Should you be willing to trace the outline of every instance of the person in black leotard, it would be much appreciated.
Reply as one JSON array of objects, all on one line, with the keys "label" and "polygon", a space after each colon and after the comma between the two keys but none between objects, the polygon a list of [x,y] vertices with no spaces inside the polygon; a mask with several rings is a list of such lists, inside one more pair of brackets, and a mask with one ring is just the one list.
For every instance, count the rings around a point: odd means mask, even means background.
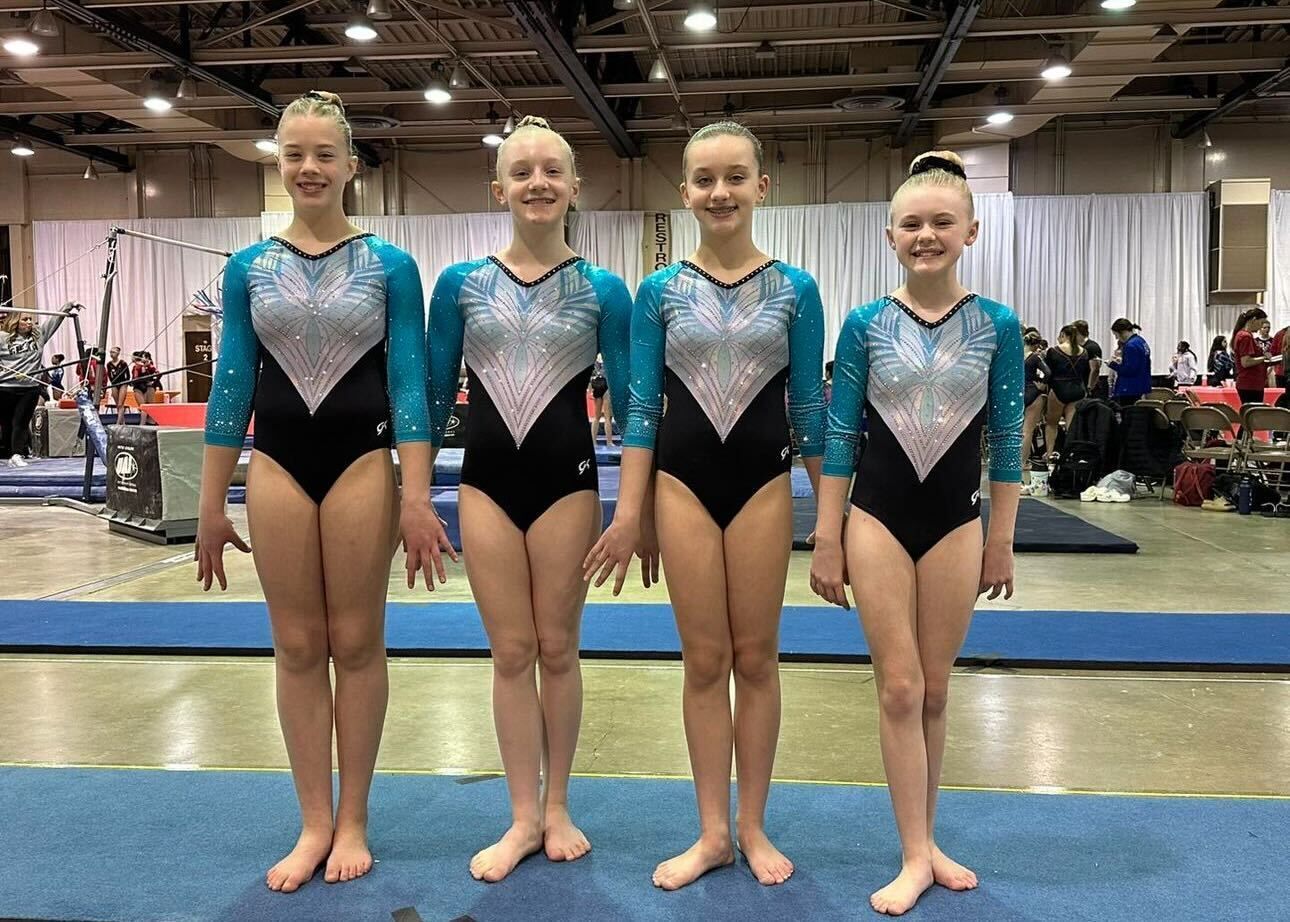
[{"label": "person in black leotard", "polygon": [[[701,241],[693,256],[648,276],[639,289],[632,323],[631,402],[624,439],[622,485],[614,522],[588,557],[587,568],[602,583],[614,569],[620,587],[639,533],[650,534],[648,487],[651,464],[656,463],[654,513],[670,598],[681,638],[685,679],[682,705],[699,810],[700,837],[689,850],[657,866],[654,885],[672,891],[735,859],[729,813],[732,748],[737,755],[738,809],[735,823],[739,847],[756,879],[764,885],[780,884],[793,873],[793,864],[770,842],[763,825],[779,729],[778,629],[792,540],[790,418],[811,483],[818,482],[824,409],[822,389],[823,312],[817,286],[808,273],[770,258],[752,242],[753,213],[769,189],[760,143],[746,127],[726,121],[706,126],[692,136],[683,156],[682,199],[698,221]],[[731,719],[730,678],[734,676],[736,718]]]},{"label": "person in black leotard", "polygon": [[[977,876],[939,849],[934,834],[936,804],[946,737],[946,709],[951,669],[965,637],[978,593],[1011,596],[1014,570],[1012,547],[1020,488],[1024,377],[1020,324],[1010,307],[963,289],[955,273],[959,256],[979,235],[962,161],[954,153],[937,151],[915,158],[909,180],[893,196],[888,240],[905,270],[906,283],[893,294],[852,310],[839,335],[811,575],[812,590],[828,601],[849,608],[845,585],[848,573],[872,657],[877,685],[882,756],[902,851],[902,870],[892,882],[870,895],[871,906],[880,913],[903,915],[934,882],[956,891],[977,887]],[[980,520],[982,430],[988,433],[991,512],[987,537]],[[862,415],[868,422],[868,443],[856,462]],[[843,506],[849,486],[851,502],[843,550]]]},{"label": "person in black leotard", "polygon": [[[425,390],[424,305],[418,269],[407,253],[351,224],[343,212],[342,192],[358,166],[339,96],[314,91],[288,105],[278,125],[278,166],[293,206],[293,222],[280,234],[234,253],[223,274],[223,334],[207,412],[197,542],[198,581],[225,589],[224,544],[250,552],[225,512],[226,495],[254,409],[256,427],[247,480],[246,511],[254,558],[272,627],[278,712],[301,812],[302,828],[295,848],[265,874],[268,888],[289,893],[308,881],[324,861],[327,882],[347,881],[370,872],[373,860],[367,844],[368,797],[389,698],[383,623],[391,561],[401,535],[409,588],[421,569],[433,589],[432,567],[445,579],[440,548],[456,557],[429,500],[430,436]],[[339,798],[333,815],[332,726],[339,767]],[[404,481],[401,497],[389,448],[396,442]],[[332,694],[329,660],[335,665],[336,687]]]},{"label": "person in black leotard", "polygon": [[1046,450],[1051,454],[1055,449],[1059,421],[1063,419],[1068,426],[1074,414],[1075,403],[1087,396],[1087,383],[1090,377],[1089,354],[1079,345],[1077,328],[1072,324],[1068,324],[1059,331],[1058,345],[1047,349],[1045,361],[1050,370],[1050,387],[1047,403],[1045,437]]},{"label": "person in black leotard", "polygon": [[130,364],[121,358],[121,346],[115,346],[110,349],[109,359],[105,367],[108,378],[108,390],[117,409],[117,425],[124,424],[126,411],[125,398],[127,387],[126,382],[130,380]]},{"label": "person in black leotard", "polygon": [[1046,395],[1048,394],[1051,371],[1045,360],[1044,340],[1037,330],[1028,331],[1023,340],[1026,351],[1025,362],[1025,388],[1024,405],[1025,409],[1022,432],[1023,472],[1023,495],[1027,495],[1031,483],[1029,462],[1034,434],[1044,416]]},{"label": "person in black leotard", "polygon": [[632,299],[622,279],[574,254],[564,239],[564,219],[581,185],[571,147],[541,119],[530,116],[499,146],[493,195],[511,214],[512,240],[495,255],[449,266],[440,276],[431,301],[429,337],[432,442],[438,446],[455,400],[458,370],[465,355],[471,408],[461,473],[460,522],[467,577],[489,639],[493,672],[493,715],[510,798],[511,825],[498,841],[474,854],[469,869],[477,880],[500,882],[526,857],[542,849],[551,861],[571,861],[585,856],[592,846],[569,815],[569,780],[579,734],[582,705],[579,636],[587,585],[578,566],[599,534],[603,520],[594,443],[587,428],[586,387],[598,352],[603,354],[607,386],[625,402]]}]

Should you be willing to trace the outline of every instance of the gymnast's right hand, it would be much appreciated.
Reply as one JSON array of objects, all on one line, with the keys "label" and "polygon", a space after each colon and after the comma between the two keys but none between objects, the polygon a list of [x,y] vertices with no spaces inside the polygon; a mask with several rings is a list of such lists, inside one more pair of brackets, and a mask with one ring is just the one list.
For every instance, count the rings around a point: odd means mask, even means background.
[{"label": "gymnast's right hand", "polygon": [[227,584],[223,561],[224,544],[231,544],[243,553],[249,553],[251,548],[237,533],[228,515],[199,517],[194,557],[197,564],[197,582],[203,583],[203,591],[210,591],[213,579],[218,581],[221,590],[226,590]]},{"label": "gymnast's right hand", "polygon": [[810,584],[813,591],[826,601],[849,610],[851,606],[846,593],[845,586],[847,582],[846,565],[843,546],[839,539],[831,538],[822,538],[818,537],[813,550],[810,577]]},{"label": "gymnast's right hand", "polygon": [[619,595],[624,584],[628,568],[637,550],[640,539],[640,523],[627,521],[616,515],[609,527],[605,530],[584,560],[584,580],[589,581],[596,575],[595,587],[603,585],[612,573],[616,574],[613,595]]}]

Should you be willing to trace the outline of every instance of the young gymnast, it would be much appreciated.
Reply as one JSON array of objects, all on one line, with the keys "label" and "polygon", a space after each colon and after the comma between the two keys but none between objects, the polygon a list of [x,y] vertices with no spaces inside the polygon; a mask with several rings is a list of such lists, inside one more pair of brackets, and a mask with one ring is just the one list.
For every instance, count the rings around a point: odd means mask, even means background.
[{"label": "young gymnast", "polygon": [[[303,820],[298,843],[266,876],[269,888],[290,893],[309,880],[323,861],[327,882],[348,881],[373,867],[367,840],[368,796],[389,697],[383,626],[390,565],[400,534],[407,552],[407,585],[423,570],[428,588],[433,588],[432,566],[444,580],[440,548],[456,557],[429,500],[430,445],[426,402],[423,297],[417,269],[409,254],[349,223],[342,206],[343,188],[357,170],[349,126],[337,95],[312,91],[286,107],[278,127],[278,166],[293,205],[293,220],[283,233],[233,254],[224,273],[224,332],[207,413],[197,544],[197,578],[208,591],[214,579],[225,590],[224,544],[250,551],[225,513],[225,498],[254,409],[256,428],[247,481],[246,504],[251,544],[272,627],[278,711]],[[333,814],[331,750],[334,722],[340,781],[339,801]],[[390,451],[397,444],[403,479],[401,499]],[[337,675],[333,700],[329,657]]]},{"label": "young gymnast", "polygon": [[605,375],[616,405],[625,406],[632,297],[619,277],[578,257],[566,244],[564,220],[580,189],[572,148],[541,119],[527,116],[499,148],[493,195],[512,212],[512,243],[494,256],[449,266],[436,283],[430,307],[429,348],[432,442],[439,447],[456,398],[459,369],[464,351],[471,405],[461,477],[460,522],[466,572],[489,639],[493,665],[493,713],[511,801],[512,825],[498,841],[475,855],[469,866],[475,879],[499,882],[525,857],[543,848],[549,860],[578,860],[592,847],[569,816],[568,785],[581,722],[582,686],[578,651],[581,615],[587,589],[579,565],[600,532],[603,519],[594,444],[589,433],[585,390],[598,352],[603,354]]},{"label": "young gymnast", "polygon": [[[845,585],[849,577],[872,657],[877,685],[882,756],[903,853],[900,875],[870,896],[875,911],[903,915],[934,882],[957,891],[977,887],[977,875],[940,851],[933,833],[946,730],[946,707],[951,669],[966,633],[977,595],[1012,597],[1013,536],[1020,489],[1024,379],[1020,323],[1011,308],[963,289],[955,270],[963,249],[976,241],[979,229],[961,159],[949,151],[918,156],[892,202],[888,241],[906,271],[906,284],[888,296],[851,311],[838,342],[811,576],[812,589],[828,601],[849,608]],[[980,519],[982,427],[988,431],[991,514],[984,544]],[[868,442],[856,463],[861,415],[868,421]],[[854,472],[849,514],[843,546],[843,509]]]},{"label": "young gymnast", "polygon": [[[753,214],[769,188],[760,142],[744,125],[721,121],[695,132],[684,151],[681,197],[700,225],[700,243],[692,256],[646,278],[638,293],[632,324],[631,402],[624,439],[622,485],[614,522],[587,559],[587,573],[601,583],[614,572],[618,591],[634,549],[648,571],[655,530],[682,645],[684,668],[683,715],[699,810],[700,837],[688,850],[658,865],[653,884],[672,891],[735,859],[729,812],[732,749],[738,778],[737,842],[755,878],[766,886],[782,883],[793,873],[793,864],[766,836],[765,812],[779,732],[778,632],[792,538],[790,417],[813,486],[818,480],[823,448],[823,312],[816,284],[808,273],[766,256],[752,241]],[[652,466],[657,464],[656,498],[649,500]],[[733,670],[735,697],[732,719],[729,681]]]}]

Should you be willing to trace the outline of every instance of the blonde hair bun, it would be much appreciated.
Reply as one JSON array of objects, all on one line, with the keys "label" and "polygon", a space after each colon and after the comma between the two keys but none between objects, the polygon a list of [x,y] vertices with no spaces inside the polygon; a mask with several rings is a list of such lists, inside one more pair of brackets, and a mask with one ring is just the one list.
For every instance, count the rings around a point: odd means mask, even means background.
[{"label": "blonde hair bun", "polygon": [[548,120],[539,116],[527,115],[522,117],[516,125],[516,129],[527,127],[534,127],[553,131]]},{"label": "blonde hair bun", "polygon": [[948,161],[956,166],[960,169],[965,171],[965,164],[961,156],[952,150],[932,150],[920,154],[911,162],[909,170],[911,175],[913,175],[915,166],[925,159],[933,157]]}]

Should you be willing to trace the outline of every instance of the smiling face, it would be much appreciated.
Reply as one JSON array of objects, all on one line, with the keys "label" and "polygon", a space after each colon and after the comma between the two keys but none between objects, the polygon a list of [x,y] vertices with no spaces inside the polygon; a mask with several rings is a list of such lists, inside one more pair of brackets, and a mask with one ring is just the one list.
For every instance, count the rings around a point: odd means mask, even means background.
[{"label": "smiling face", "polygon": [[537,128],[522,129],[508,139],[499,152],[498,179],[492,182],[492,191],[497,202],[508,207],[516,221],[538,225],[561,224],[570,206],[577,201],[580,186],[569,151],[558,135],[551,131]]},{"label": "smiling face", "polygon": [[357,169],[357,158],[350,155],[343,132],[334,119],[309,114],[289,117],[278,128],[278,167],[284,185],[296,209],[321,210],[340,207],[345,185],[353,178]]},{"label": "smiling face", "polygon": [[770,181],[767,175],[758,172],[755,148],[747,138],[734,135],[717,135],[690,144],[685,156],[685,178],[680,187],[682,200],[699,222],[703,234],[729,236],[743,232],[751,234],[754,207],[764,201]]},{"label": "smiling face", "polygon": [[35,316],[30,314],[22,314],[19,318],[16,327],[16,331],[23,335],[30,335],[36,326]]},{"label": "smiling face", "polygon": [[926,185],[899,191],[891,205],[891,224],[886,231],[888,240],[902,265],[911,274],[931,276],[952,270],[965,248],[976,241],[980,223],[972,217],[963,194],[951,186]]}]

